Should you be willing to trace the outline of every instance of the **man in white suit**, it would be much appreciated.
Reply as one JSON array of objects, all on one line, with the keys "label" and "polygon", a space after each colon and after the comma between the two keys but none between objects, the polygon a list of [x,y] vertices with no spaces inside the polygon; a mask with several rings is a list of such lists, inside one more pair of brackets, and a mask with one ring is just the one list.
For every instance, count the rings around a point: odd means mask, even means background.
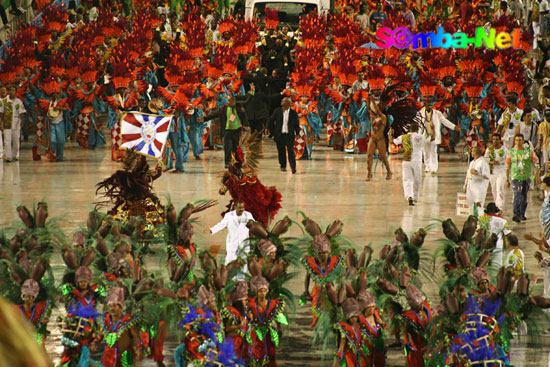
[{"label": "man in white suit", "polygon": [[249,221],[254,219],[251,213],[244,210],[244,205],[242,201],[236,200],[234,208],[236,209],[225,214],[223,219],[216,225],[210,228],[210,233],[214,234],[227,227],[228,231],[226,242],[226,254],[225,263],[226,265],[238,258],[238,254],[242,251],[248,252],[246,240],[249,238],[249,230],[246,225]]},{"label": "man in white suit", "polygon": [[426,130],[424,133],[429,136],[435,135],[434,139],[424,144],[423,149],[423,153],[425,169],[425,172],[432,172],[434,175],[438,169],[438,146],[441,142],[441,124],[450,129],[460,131],[460,128],[445,118],[442,112],[433,109],[432,97],[428,96],[423,99],[424,106],[418,113],[418,117],[424,124]]},{"label": "man in white suit", "polygon": [[403,146],[402,178],[404,194],[408,202],[411,207],[418,199],[420,186],[422,178],[422,148],[424,144],[428,143],[433,136],[429,137],[423,134],[418,133],[418,126],[413,126],[409,133],[405,134],[393,139],[393,130],[390,129],[389,134],[389,140],[394,142],[394,144]]}]

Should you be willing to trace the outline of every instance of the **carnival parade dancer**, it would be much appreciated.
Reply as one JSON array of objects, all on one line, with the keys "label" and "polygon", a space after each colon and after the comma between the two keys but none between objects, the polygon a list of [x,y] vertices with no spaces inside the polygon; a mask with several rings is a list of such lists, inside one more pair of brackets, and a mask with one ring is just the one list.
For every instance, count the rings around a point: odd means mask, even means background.
[{"label": "carnival parade dancer", "polygon": [[344,366],[365,366],[365,361],[361,352],[362,348],[362,335],[359,323],[359,318],[360,312],[359,305],[356,299],[352,298],[347,298],[342,304],[344,316],[347,322],[338,322],[334,327],[338,334],[338,343],[337,352],[334,358],[333,367]]},{"label": "carnival parade dancer", "polygon": [[[312,329],[317,323],[318,318],[327,311],[330,306],[325,286],[338,280],[343,274],[343,255],[331,254],[333,252],[330,240],[327,235],[315,230],[309,234],[313,234],[312,245],[315,256],[306,256],[301,260],[306,270],[305,287],[304,295],[306,299],[310,299],[312,303],[312,312],[313,320],[311,325]],[[309,287],[312,279],[315,284],[310,294]],[[310,228],[318,228],[317,224],[312,224]],[[308,223],[313,222],[309,219],[305,219]]]},{"label": "carnival parade dancer", "polygon": [[129,221],[135,216],[141,217],[145,221],[139,228],[140,236],[144,237],[148,233],[154,235],[156,226],[165,222],[165,211],[158,197],[154,194],[152,185],[154,180],[158,179],[162,174],[162,169],[159,165],[153,170],[149,170],[149,166],[145,157],[132,150],[127,150],[125,155],[124,162],[124,169],[116,171],[113,175],[97,184],[97,193],[101,192],[106,201],[99,203],[101,205],[112,204],[113,206],[109,211],[109,215],[113,215],[115,219],[125,223]]},{"label": "carnival parade dancer", "polygon": [[[430,68],[441,82],[436,91],[436,100],[440,101],[433,107],[437,110],[443,111],[444,117],[454,124],[460,126],[458,122],[459,115],[458,102],[462,93],[462,83],[460,79],[455,77],[457,71],[455,62],[452,55],[444,54],[434,60]],[[460,131],[450,129],[449,134],[449,151],[453,153],[460,137]],[[420,89],[423,86],[421,81]]]},{"label": "carnival parade dancer", "polygon": [[389,123],[386,115],[381,110],[377,102],[372,99],[370,99],[368,103],[369,110],[372,115],[372,131],[367,150],[368,158],[368,168],[367,181],[372,181],[373,171],[372,173],[375,152],[377,152],[387,171],[386,180],[391,179],[392,174],[387,155],[388,146],[386,140],[385,130],[389,128]]},{"label": "carnival parade dancer", "polygon": [[109,310],[105,315],[102,326],[103,337],[106,344],[101,361],[102,365],[106,367],[135,366],[137,361],[141,361],[144,357],[145,346],[140,338],[138,325],[141,321],[141,317],[136,317],[124,312],[125,289],[120,287],[111,288],[107,297],[107,303]]},{"label": "carnival parade dancer", "polygon": [[[64,110],[68,109],[67,103],[69,99],[65,98],[61,99],[61,88],[59,84],[56,80],[49,80],[42,84],[42,89],[47,97],[43,99],[39,99],[38,103],[42,110],[46,112],[46,125],[44,130],[47,141],[46,146],[50,154],[48,158],[52,161],[63,161],[65,142],[67,135],[67,130],[65,124],[63,113]],[[41,144],[41,142],[37,142],[37,144]]]},{"label": "carnival parade dancer", "polygon": [[226,338],[234,344],[236,357],[248,363],[248,342],[245,337],[248,329],[248,317],[246,309],[248,298],[249,288],[247,283],[243,281],[239,281],[230,297],[231,297],[231,305],[226,306],[221,313],[221,317],[224,322],[224,329],[226,334]]},{"label": "carnival parade dancer", "polygon": [[257,139],[259,132],[256,132],[254,135],[248,136],[240,146],[236,148],[236,152],[232,155],[232,159],[228,168],[224,173],[222,179],[222,186],[219,192],[222,196],[227,192],[231,194],[231,199],[223,215],[234,209],[235,201],[242,201],[244,205],[244,209],[250,213],[254,219],[260,221],[263,226],[267,227],[281,207],[282,196],[274,186],[268,187],[262,184],[258,176],[259,164],[259,160],[262,156],[262,144],[260,139]]},{"label": "carnival parade dancer", "polygon": [[[130,111],[138,105],[137,91],[129,90],[129,86],[132,79],[128,76],[114,76],[113,83],[117,92],[111,97],[107,97],[107,102],[110,108],[109,128],[111,128],[111,134],[112,146],[111,159],[114,161],[123,161],[126,153],[120,149],[121,142],[120,121],[125,111]],[[119,67],[126,67],[123,65]]]},{"label": "carnival parade dancer", "polygon": [[277,367],[276,354],[276,349],[279,344],[279,340],[281,333],[280,326],[289,324],[283,312],[285,307],[282,300],[268,297],[269,285],[268,281],[260,275],[256,275],[250,279],[250,286],[251,290],[256,296],[248,299],[247,309],[249,321],[249,329],[247,339],[250,341],[249,352],[250,361],[248,365],[251,367]]},{"label": "carnival parade dancer", "polygon": [[359,316],[358,323],[361,330],[364,345],[369,349],[365,356],[366,367],[384,367],[386,364],[386,349],[384,345],[384,330],[386,326],[381,317],[379,309],[376,309],[376,304],[373,294],[366,290],[361,290],[357,296],[358,303],[362,313]]},{"label": "carnival parade dancer", "polygon": [[45,341],[48,334],[47,327],[52,310],[49,300],[37,301],[37,299],[40,289],[39,283],[33,279],[26,279],[21,286],[21,297],[24,302],[20,305],[16,306],[22,317],[24,317],[35,329],[36,333],[36,341],[40,344],[44,346]]},{"label": "carnival parade dancer", "polygon": [[100,99],[100,95],[103,91],[103,86],[96,83],[98,71],[94,68],[97,66],[89,61],[83,62],[79,66],[80,76],[75,79],[74,84],[69,86],[70,99],[74,102],[71,111],[71,119],[76,122],[76,136],[79,146],[86,148],[93,148],[105,146],[105,138],[101,129],[101,125],[98,119],[99,114],[103,112],[104,105]]},{"label": "carnival parade dancer", "polygon": [[319,135],[321,127],[321,122],[317,108],[317,102],[311,100],[312,88],[308,88],[305,86],[299,86],[295,88],[298,90],[298,100],[292,104],[292,107],[298,115],[300,127],[300,132],[296,137],[294,148],[296,159],[311,159],[313,144],[315,136]]},{"label": "carnival parade dancer", "polygon": [[410,309],[403,312],[401,316],[405,323],[405,344],[407,367],[425,367],[424,356],[426,350],[427,342],[425,334],[428,325],[432,318],[432,312],[428,302],[417,287],[410,284],[407,288],[407,299]]}]

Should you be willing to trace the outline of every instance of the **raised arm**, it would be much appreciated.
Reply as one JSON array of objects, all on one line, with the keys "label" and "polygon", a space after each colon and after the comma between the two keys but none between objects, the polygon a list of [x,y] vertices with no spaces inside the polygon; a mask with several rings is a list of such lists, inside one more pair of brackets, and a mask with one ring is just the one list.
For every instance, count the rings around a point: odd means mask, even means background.
[{"label": "raised arm", "polygon": [[459,125],[456,125],[450,121],[439,111],[438,110],[441,123],[446,127],[453,130],[457,130],[457,126]]},{"label": "raised arm", "polygon": [[226,227],[228,223],[228,214],[226,214],[222,220],[214,226],[210,228],[210,233],[213,234],[214,234],[220,231]]}]

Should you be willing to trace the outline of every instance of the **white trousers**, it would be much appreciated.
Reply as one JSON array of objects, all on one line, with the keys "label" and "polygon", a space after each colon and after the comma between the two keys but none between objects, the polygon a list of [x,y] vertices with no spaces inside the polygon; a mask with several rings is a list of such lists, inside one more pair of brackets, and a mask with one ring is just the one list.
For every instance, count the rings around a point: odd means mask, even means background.
[{"label": "white trousers", "polygon": [[240,280],[244,280],[248,269],[247,267],[246,260],[249,250],[249,245],[244,241],[240,244],[226,244],[226,252],[225,265],[227,265],[231,262],[237,259],[239,255],[244,256],[245,264],[243,268],[242,267],[242,272],[235,276],[235,279]]},{"label": "white trousers", "polygon": [[550,267],[546,267],[545,269],[544,267],[544,275],[543,292],[543,296],[547,298],[550,297]]},{"label": "white trousers", "polygon": [[505,192],[504,194],[505,187],[506,177],[505,173],[501,173],[503,174],[490,175],[489,179],[492,193],[495,203],[498,208],[503,209],[505,201]]},{"label": "white trousers", "polygon": [[499,235],[495,249],[492,250],[491,263],[493,267],[498,268],[502,267],[503,263],[503,258],[504,254],[502,233]]},{"label": "white trousers", "polygon": [[545,172],[546,170],[546,165],[550,160],[550,147],[549,147],[545,149],[541,149],[542,156],[541,159],[540,166],[542,171]]},{"label": "white trousers", "polygon": [[433,141],[428,142],[423,145],[423,151],[424,163],[426,172],[437,172],[438,168],[438,160],[437,151],[438,145]]},{"label": "white trousers", "polygon": [[0,159],[3,158],[4,151],[3,140],[3,133],[0,129]]},{"label": "white trousers", "polygon": [[419,191],[421,183],[422,177],[422,162],[402,161],[402,179],[404,195],[406,199],[411,198],[417,200],[419,195]]},{"label": "white trousers", "polygon": [[474,214],[474,204],[479,203],[480,205],[477,210],[478,215],[482,215],[485,202],[488,185],[487,181],[479,183],[474,183],[473,184],[471,180],[468,184],[466,193],[469,206],[470,214]]},{"label": "white trousers", "polygon": [[20,141],[20,130],[16,129],[4,129],[4,158],[8,160],[19,159]]}]

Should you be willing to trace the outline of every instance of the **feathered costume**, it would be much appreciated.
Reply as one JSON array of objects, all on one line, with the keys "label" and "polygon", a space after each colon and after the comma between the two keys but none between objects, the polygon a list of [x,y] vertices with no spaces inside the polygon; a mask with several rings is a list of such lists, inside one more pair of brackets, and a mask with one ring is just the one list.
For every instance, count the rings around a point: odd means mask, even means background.
[{"label": "feathered costume", "polygon": [[153,228],[164,222],[165,218],[165,214],[164,209],[159,200],[152,190],[152,182],[158,178],[162,173],[160,167],[157,167],[156,171],[150,172],[146,158],[132,151],[128,151],[125,159],[124,170],[118,170],[112,176],[97,184],[96,194],[100,192],[108,200],[98,204],[105,204],[109,202],[115,205],[109,210],[108,214],[113,216],[113,219],[118,220],[124,223],[132,217],[138,216],[145,220],[145,224],[141,231],[144,236],[146,232],[153,233]]},{"label": "feathered costume", "polygon": [[238,147],[228,168],[224,173],[222,179],[222,187],[219,192],[223,196],[228,190],[232,199],[228,205],[227,210],[222,213],[222,217],[232,209],[234,201],[241,200],[244,204],[245,210],[250,212],[253,216],[257,220],[267,227],[281,207],[282,196],[278,190],[274,187],[267,187],[262,184],[257,176],[258,166],[258,161],[262,156],[262,145],[261,140],[258,140],[256,135],[251,135]]}]

